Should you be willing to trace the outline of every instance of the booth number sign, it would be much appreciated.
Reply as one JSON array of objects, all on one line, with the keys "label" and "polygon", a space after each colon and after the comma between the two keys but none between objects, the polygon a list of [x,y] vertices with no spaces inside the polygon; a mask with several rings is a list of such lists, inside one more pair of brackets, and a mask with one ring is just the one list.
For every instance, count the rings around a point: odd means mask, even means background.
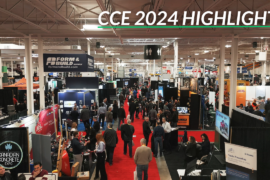
[{"label": "booth number sign", "polygon": [[21,148],[16,142],[10,141],[5,141],[0,144],[0,165],[6,169],[13,169],[17,167],[21,162],[23,158],[23,153]]}]

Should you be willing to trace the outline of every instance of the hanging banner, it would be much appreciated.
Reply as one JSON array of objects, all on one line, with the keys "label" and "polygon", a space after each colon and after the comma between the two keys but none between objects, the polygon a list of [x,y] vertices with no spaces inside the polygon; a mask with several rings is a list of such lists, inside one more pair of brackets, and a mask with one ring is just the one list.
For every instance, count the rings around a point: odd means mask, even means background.
[{"label": "hanging banner", "polygon": [[227,175],[226,179],[229,180],[257,180],[257,149],[250,148],[233,144],[227,143],[225,141],[225,145],[226,163],[227,161],[226,168],[226,175]]},{"label": "hanging banner", "polygon": [[94,57],[90,56],[86,54],[43,54],[44,70],[44,72],[94,72]]},{"label": "hanging banner", "polygon": [[144,48],[144,59],[154,60],[157,59],[161,59],[161,45],[145,45]]},{"label": "hanging banner", "polygon": [[29,160],[28,141],[28,132],[27,128],[0,128],[0,135],[1,139],[0,146],[0,166],[4,167],[5,169],[10,170],[13,179],[17,179],[17,177],[16,177],[18,173],[22,173],[29,172],[30,168]]},{"label": "hanging banner", "polygon": [[240,106],[240,104],[243,104],[243,106],[246,106],[246,86],[237,86],[236,101],[236,106]]}]

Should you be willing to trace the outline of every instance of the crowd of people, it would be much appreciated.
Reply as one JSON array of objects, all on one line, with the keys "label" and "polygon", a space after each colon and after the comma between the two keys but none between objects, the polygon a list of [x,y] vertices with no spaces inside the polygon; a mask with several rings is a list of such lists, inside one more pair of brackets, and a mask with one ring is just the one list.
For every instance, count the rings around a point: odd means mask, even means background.
[{"label": "crowd of people", "polygon": [[245,108],[243,104],[240,104],[239,109],[244,110],[247,112],[263,117],[265,117],[265,121],[269,123],[270,123],[270,99],[269,97],[266,101],[262,100],[258,100],[254,99],[253,102],[248,102],[246,107]]}]

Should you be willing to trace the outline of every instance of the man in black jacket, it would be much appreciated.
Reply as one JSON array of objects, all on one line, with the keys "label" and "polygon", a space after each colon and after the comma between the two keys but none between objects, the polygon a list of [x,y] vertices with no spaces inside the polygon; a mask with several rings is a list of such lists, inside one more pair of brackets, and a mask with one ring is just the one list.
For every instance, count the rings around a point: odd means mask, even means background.
[{"label": "man in black jacket", "polygon": [[136,110],[136,103],[135,105],[133,98],[131,102],[129,105],[130,118],[133,123],[134,121],[134,114]]},{"label": "man in black jacket", "polygon": [[147,115],[144,119],[146,120],[143,122],[143,133],[146,140],[146,147],[148,145],[149,137],[149,136],[151,133],[151,131],[149,123],[149,118]]},{"label": "man in black jacket", "polygon": [[258,106],[256,106],[256,110],[252,113],[259,116],[263,116],[263,113],[260,111]]},{"label": "man in black jacket", "polygon": [[76,122],[74,123],[78,124],[78,120],[79,114],[77,110],[77,107],[73,107],[75,108],[71,111],[70,115],[72,122]]},{"label": "man in black jacket", "polygon": [[175,106],[174,108],[173,106],[173,112],[171,120],[171,127],[177,127],[178,117],[178,113]]},{"label": "man in black jacket", "polygon": [[109,162],[110,165],[112,165],[114,149],[115,149],[116,145],[118,142],[118,138],[116,132],[112,127],[113,126],[112,123],[108,123],[107,129],[105,131],[103,136],[105,141],[106,147],[107,156],[107,160],[105,161]]},{"label": "man in black jacket", "polygon": [[10,173],[5,172],[5,168],[0,165],[0,180],[12,180],[12,177]]},{"label": "man in black jacket", "polygon": [[252,113],[254,111],[252,106],[250,102],[248,102],[248,106],[245,107],[245,111],[250,112],[248,113]]},{"label": "man in black jacket", "polygon": [[119,98],[120,104],[124,104],[124,96],[122,92],[119,96]]},{"label": "man in black jacket", "polygon": [[100,128],[100,124],[97,120],[97,116],[94,116],[93,118],[94,124],[93,123],[93,128],[97,134],[98,132],[99,134]]},{"label": "man in black jacket", "polygon": [[82,144],[81,144],[78,138],[78,132],[75,132],[73,133],[74,137],[71,142],[71,145],[73,149],[73,152],[74,164],[77,162],[79,162],[79,170],[77,171],[81,172],[81,170],[83,158],[82,151],[83,153],[84,148],[87,144],[88,142],[86,141],[83,146]]},{"label": "man in black jacket", "polygon": [[136,118],[139,119],[138,114],[139,116],[139,102],[137,98],[134,103],[135,103],[136,111]]},{"label": "man in black jacket", "polygon": [[89,109],[84,105],[82,110],[81,113],[80,118],[83,122],[85,127],[89,127],[90,126],[89,121],[91,113]]},{"label": "man in black jacket", "polygon": [[154,128],[156,126],[157,114],[156,110],[152,108],[149,112],[150,123],[150,127],[151,126]]},{"label": "man in black jacket", "polygon": [[132,143],[133,135],[135,131],[134,127],[131,124],[131,120],[129,120],[131,119],[127,120],[127,124],[122,125],[121,128],[121,137],[124,142],[124,155],[126,155],[127,151],[127,144],[129,147],[129,155],[131,159],[132,157]]},{"label": "man in black jacket", "polygon": [[121,122],[124,123],[124,120],[126,116],[125,110],[123,108],[123,104],[121,104],[119,109],[118,110],[118,115],[117,113],[119,121],[118,126],[118,130],[120,130],[120,126]]}]

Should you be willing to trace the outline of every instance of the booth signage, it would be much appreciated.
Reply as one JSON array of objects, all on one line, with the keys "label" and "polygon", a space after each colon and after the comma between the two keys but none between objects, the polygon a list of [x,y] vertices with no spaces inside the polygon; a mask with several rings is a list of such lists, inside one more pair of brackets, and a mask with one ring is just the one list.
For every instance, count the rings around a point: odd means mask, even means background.
[{"label": "booth signage", "polygon": [[185,69],[190,70],[194,68],[191,66],[186,66]]},{"label": "booth signage", "polygon": [[257,178],[257,150],[255,149],[237,145],[225,142],[225,146],[226,162],[227,162],[226,169],[227,179],[243,179],[256,180]]},{"label": "booth signage", "polygon": [[149,60],[161,59],[161,45],[147,45],[145,46],[144,47],[144,59],[151,59]]},{"label": "booth signage", "polygon": [[90,56],[86,54],[43,54],[44,70],[44,72],[94,72],[94,57]]},{"label": "booth signage", "polygon": [[5,141],[0,144],[0,162],[1,166],[2,166],[6,169],[13,169],[17,167],[21,162],[23,158],[23,154],[22,149],[16,142],[12,141]]},{"label": "booth signage", "polygon": [[[247,68],[242,68],[242,73],[248,73]],[[237,73],[240,73],[240,68],[237,68]]]}]

